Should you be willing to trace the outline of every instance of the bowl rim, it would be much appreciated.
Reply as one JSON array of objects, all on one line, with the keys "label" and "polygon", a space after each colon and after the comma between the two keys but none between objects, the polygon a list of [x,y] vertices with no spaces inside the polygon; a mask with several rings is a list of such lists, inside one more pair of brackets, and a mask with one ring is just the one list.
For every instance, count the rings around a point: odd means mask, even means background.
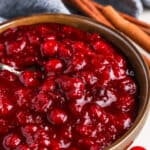
[{"label": "bowl rim", "polygon": [[[136,56],[141,65],[143,71],[146,78],[146,93],[147,93],[145,98],[146,100],[146,102],[139,114],[137,116],[133,124],[129,130],[118,139],[109,146],[105,148],[108,149],[117,150],[119,145],[125,142],[130,136],[132,134],[137,131],[138,128],[142,128],[143,127],[142,123],[145,122],[148,115],[150,104],[150,92],[149,94],[150,86],[150,76],[148,66],[144,61],[143,58],[135,45],[125,36],[118,31],[109,27],[90,18],[83,16],[71,14],[53,13],[38,13],[40,14],[35,14],[28,16],[17,17],[13,19],[8,20],[0,24],[0,32],[1,30],[1,29],[6,28],[4,31],[9,28],[16,22],[19,21],[26,20],[30,20],[30,19],[39,17],[39,18],[43,17],[54,16],[59,18],[64,17],[71,19],[73,19],[84,20],[85,23],[89,23],[100,28],[107,29],[108,31],[122,39],[127,46],[133,49],[134,49],[134,56],[136,53]],[[31,25],[34,24],[39,24],[37,23],[31,23]],[[21,26],[16,24],[15,27],[19,26]],[[44,23],[46,23],[45,21]],[[54,21],[53,23],[55,23]]]}]

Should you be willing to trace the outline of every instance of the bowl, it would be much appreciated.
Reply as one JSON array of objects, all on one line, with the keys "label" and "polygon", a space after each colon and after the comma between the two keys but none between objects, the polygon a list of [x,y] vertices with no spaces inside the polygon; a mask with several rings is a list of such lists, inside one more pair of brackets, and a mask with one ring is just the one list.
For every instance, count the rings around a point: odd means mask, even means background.
[{"label": "bowl", "polygon": [[150,94],[150,83],[148,67],[147,67],[138,51],[132,44],[128,39],[118,32],[109,28],[104,25],[92,20],[88,18],[75,15],[53,14],[38,14],[40,15],[35,15],[27,17],[23,17],[16,19],[11,20],[0,25],[0,33],[4,31],[9,28],[13,28],[17,26],[24,25],[28,25],[42,23],[58,23],[67,25],[71,26],[90,32],[94,32],[99,33],[106,39],[115,45],[127,58],[130,64],[133,68],[135,72],[135,76],[138,86],[138,94],[139,106],[136,119],[135,120],[131,128],[120,138],[113,143],[113,144],[106,148],[106,149],[115,150],[121,150],[125,149],[133,142],[135,138],[139,133],[142,127],[143,127],[147,117],[150,104],[149,98]]}]

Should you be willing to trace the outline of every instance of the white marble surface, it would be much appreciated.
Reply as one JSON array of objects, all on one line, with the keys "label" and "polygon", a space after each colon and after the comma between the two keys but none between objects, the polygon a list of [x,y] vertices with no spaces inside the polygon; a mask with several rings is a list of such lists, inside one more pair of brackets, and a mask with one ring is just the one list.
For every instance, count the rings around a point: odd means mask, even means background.
[{"label": "white marble surface", "polygon": [[[144,126],[139,135],[135,140],[131,147],[136,146],[142,146],[146,148],[146,150],[150,150],[150,112],[149,110],[149,115],[145,125]],[[139,19],[150,23],[150,10],[145,10],[143,14],[141,15]]]}]

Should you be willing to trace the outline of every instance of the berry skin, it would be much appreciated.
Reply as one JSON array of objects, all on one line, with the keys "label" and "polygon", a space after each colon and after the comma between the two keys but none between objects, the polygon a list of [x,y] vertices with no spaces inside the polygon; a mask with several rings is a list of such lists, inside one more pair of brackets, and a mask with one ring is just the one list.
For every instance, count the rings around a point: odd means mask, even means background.
[{"label": "berry skin", "polygon": [[52,101],[48,96],[47,94],[43,93],[39,93],[36,97],[32,99],[32,109],[36,111],[37,112],[41,112],[42,113],[47,112],[47,111],[50,107],[52,105]]},{"label": "berry skin", "polygon": [[66,91],[66,95],[68,99],[78,99],[82,97],[84,93],[84,86],[83,81],[79,78],[71,78],[66,76],[63,78],[62,76],[62,79],[60,81],[60,85],[63,90],[64,90],[65,93]]},{"label": "berry skin", "polygon": [[27,35],[28,38],[30,43],[34,45],[39,45],[40,44],[40,40],[39,36],[35,33],[31,32],[28,32]]},{"label": "berry skin", "polygon": [[121,110],[123,112],[128,112],[133,110],[135,105],[135,102],[134,97],[131,96],[127,94],[125,95],[120,96],[120,97],[116,103],[115,105],[117,109]]},{"label": "berry skin", "polygon": [[48,40],[44,42],[41,47],[41,51],[44,56],[51,57],[55,55],[56,55],[58,49],[58,45],[56,41],[57,40]]},{"label": "berry skin", "polygon": [[14,134],[10,134],[6,136],[5,136],[3,140],[3,146],[7,149],[12,149],[17,147],[21,142],[21,140],[18,135]]},{"label": "berry skin", "polygon": [[49,60],[47,63],[46,61],[45,68],[47,72],[53,72],[55,73],[60,72],[61,72],[63,67],[63,64],[61,60],[57,59],[53,59]]},{"label": "berry skin", "polygon": [[26,41],[23,37],[23,39],[18,39],[20,40],[11,43],[7,43],[5,44],[6,46],[6,51],[7,55],[16,55],[24,51],[24,50],[26,46]]},{"label": "berry skin", "polygon": [[68,117],[66,112],[60,109],[56,109],[58,108],[51,110],[47,115],[48,120],[52,123],[52,124],[57,125],[63,124],[67,121]]},{"label": "berry skin", "polygon": [[140,146],[135,146],[130,149],[131,150],[146,150],[144,147]]},{"label": "berry skin", "polygon": [[40,83],[39,76],[38,78],[38,73],[36,72],[29,71],[25,71],[19,76],[21,77],[19,77],[21,82],[22,82],[25,87],[35,87],[39,85]]},{"label": "berry skin", "polygon": [[13,104],[7,99],[0,98],[0,116],[5,117],[7,115],[11,115],[14,108]]},{"label": "berry skin", "polygon": [[4,57],[5,53],[5,48],[4,43],[3,45],[0,41],[0,58]]}]

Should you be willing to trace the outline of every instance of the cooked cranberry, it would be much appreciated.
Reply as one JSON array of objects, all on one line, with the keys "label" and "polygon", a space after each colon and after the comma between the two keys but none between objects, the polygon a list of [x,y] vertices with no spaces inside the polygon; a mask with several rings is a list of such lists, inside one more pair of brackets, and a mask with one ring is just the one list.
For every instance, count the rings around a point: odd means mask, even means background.
[{"label": "cooked cranberry", "polygon": [[66,59],[67,59],[72,55],[70,49],[66,47],[62,44],[62,45],[59,46],[58,53],[61,58]]},{"label": "cooked cranberry", "polygon": [[61,109],[56,109],[58,108],[51,110],[47,115],[48,120],[53,124],[60,125],[58,124],[63,124],[67,121],[68,117],[67,113]]},{"label": "cooked cranberry", "polygon": [[4,70],[0,70],[0,149],[7,150],[98,150],[102,150],[106,148],[125,133],[132,125],[137,113],[137,85],[134,78],[136,74],[124,56],[116,48],[97,33],[89,33],[69,26],[50,23],[45,23],[41,24],[29,25],[6,30],[6,31],[0,34],[0,62],[12,66],[22,72],[18,77],[11,72]]},{"label": "cooked cranberry", "polygon": [[38,127],[35,125],[28,125],[22,128],[22,132],[24,136],[31,135],[37,131]]},{"label": "cooked cranberry", "polygon": [[58,45],[56,41],[57,40],[48,40],[44,42],[41,48],[41,51],[44,56],[49,56],[50,57],[56,55],[58,49]]},{"label": "cooked cranberry", "polygon": [[28,71],[24,71],[20,76],[20,81],[22,82],[24,86],[29,87],[34,87],[38,86],[40,82],[38,77],[38,73],[36,72]]},{"label": "cooked cranberry", "polygon": [[13,111],[14,107],[12,103],[12,102],[5,98],[0,98],[0,116],[4,116],[3,117],[7,115],[11,115],[12,111]]},{"label": "cooked cranberry", "polygon": [[8,43],[6,41],[6,49],[7,55],[14,55],[18,54],[23,51],[26,45],[26,41],[23,39],[19,39],[19,40],[14,42]]},{"label": "cooked cranberry", "polygon": [[75,42],[72,46],[74,54],[75,53],[80,53],[88,56],[89,54],[89,56],[93,54],[93,53],[89,46],[83,42]]},{"label": "cooked cranberry", "polygon": [[28,107],[30,103],[33,96],[32,90],[27,88],[22,88],[18,90],[16,90],[15,95],[17,99],[17,105],[20,107]]},{"label": "cooked cranberry", "polygon": [[56,86],[56,84],[53,78],[49,78],[46,80],[45,81],[41,87],[41,90],[45,92],[51,92],[52,91],[53,92],[55,90]]},{"label": "cooked cranberry", "polygon": [[66,95],[68,98],[69,99],[74,99],[81,98],[83,96],[84,92],[84,85],[81,79],[80,78],[76,78],[64,77],[60,83],[60,84],[62,88],[66,93]]},{"label": "cooked cranberry", "polygon": [[71,72],[79,71],[83,70],[86,66],[87,65],[87,61],[84,56],[83,54],[77,53],[78,54],[74,55],[72,59],[68,64],[66,72],[68,73]]},{"label": "cooked cranberry", "polygon": [[99,40],[101,41],[97,41],[93,44],[94,50],[97,51],[95,52],[106,56],[110,56],[113,57],[114,55],[112,46],[105,41],[103,40]]},{"label": "cooked cranberry", "polygon": [[8,132],[8,124],[6,120],[2,119],[0,119],[0,134],[3,134]]},{"label": "cooked cranberry", "polygon": [[27,35],[30,43],[34,45],[39,45],[40,43],[40,39],[38,35],[36,33],[32,32],[28,32]]},{"label": "cooked cranberry", "polygon": [[47,94],[43,93],[39,93],[34,99],[33,97],[32,104],[33,105],[31,105],[35,111],[40,112],[47,112],[47,111],[50,107],[52,103],[52,101],[48,96]]},{"label": "cooked cranberry", "polygon": [[131,150],[146,150],[144,147],[140,146],[135,146],[130,149]]},{"label": "cooked cranberry", "polygon": [[0,43],[0,58],[2,58],[5,54],[5,48],[4,44]]},{"label": "cooked cranberry", "polygon": [[12,149],[17,147],[21,142],[21,141],[20,137],[16,134],[12,133],[13,134],[10,134],[4,137],[3,142],[3,146],[7,149]]},{"label": "cooked cranberry", "polygon": [[127,112],[133,110],[135,105],[135,101],[133,97],[127,94],[128,95],[124,95],[120,96],[120,97],[116,103],[117,104],[115,104],[117,108],[123,112]]},{"label": "cooked cranberry", "polygon": [[47,63],[46,61],[45,68],[47,72],[55,72],[56,72],[56,73],[61,71],[63,67],[63,64],[61,60],[57,59],[53,59],[49,60]]}]

